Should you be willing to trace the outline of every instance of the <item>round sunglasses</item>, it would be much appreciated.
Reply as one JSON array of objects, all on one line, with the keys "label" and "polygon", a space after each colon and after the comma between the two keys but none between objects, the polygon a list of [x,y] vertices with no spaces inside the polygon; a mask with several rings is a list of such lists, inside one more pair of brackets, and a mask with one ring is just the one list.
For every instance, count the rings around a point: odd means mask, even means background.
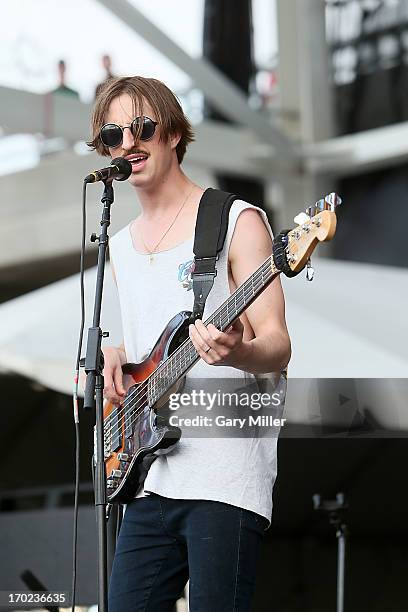
[{"label": "round sunglasses", "polygon": [[124,129],[130,129],[133,136],[135,137],[138,133],[140,128],[140,124],[142,123],[139,139],[143,141],[147,141],[153,137],[158,122],[154,121],[146,116],[139,116],[134,119],[129,126],[125,126],[123,127],[113,123],[109,123],[102,126],[99,137],[104,145],[111,148],[114,148],[120,145],[123,141],[123,133]]}]

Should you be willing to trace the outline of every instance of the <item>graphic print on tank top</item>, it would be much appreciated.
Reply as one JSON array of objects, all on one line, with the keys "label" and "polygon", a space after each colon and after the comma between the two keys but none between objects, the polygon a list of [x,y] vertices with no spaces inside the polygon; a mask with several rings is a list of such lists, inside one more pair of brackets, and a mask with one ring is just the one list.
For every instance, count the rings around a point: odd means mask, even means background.
[{"label": "graphic print on tank top", "polygon": [[181,283],[182,287],[189,291],[191,290],[193,285],[192,278],[192,274],[194,270],[195,265],[194,264],[194,260],[189,260],[185,262],[178,265],[178,281]]}]

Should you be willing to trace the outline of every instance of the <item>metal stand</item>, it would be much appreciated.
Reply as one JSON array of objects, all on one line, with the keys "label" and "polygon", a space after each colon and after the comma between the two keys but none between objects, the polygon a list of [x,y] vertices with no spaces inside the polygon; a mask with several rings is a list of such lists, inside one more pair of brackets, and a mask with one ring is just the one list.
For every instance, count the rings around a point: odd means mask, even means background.
[{"label": "metal stand", "polygon": [[337,603],[336,612],[344,612],[345,571],[346,540],[348,533],[346,524],[343,521],[344,512],[348,507],[343,493],[338,493],[335,500],[323,500],[319,494],[313,496],[314,509],[325,513],[329,520],[329,523],[335,527],[338,546],[337,563]]},{"label": "metal stand", "polygon": [[102,374],[103,368],[103,354],[101,348],[102,337],[107,337],[109,333],[101,331],[100,324],[100,317],[107,246],[109,240],[107,231],[110,224],[110,208],[114,200],[112,181],[105,181],[105,188],[101,201],[104,205],[100,224],[102,229],[99,237],[92,235],[91,241],[99,241],[96,285],[94,306],[93,325],[89,328],[85,361],[85,371],[87,375],[84,402],[84,408],[89,409],[95,407],[95,430],[96,434],[95,473],[95,503],[97,526],[98,552],[98,612],[107,612],[107,553],[106,478],[104,460],[103,400],[103,392],[104,382]]}]

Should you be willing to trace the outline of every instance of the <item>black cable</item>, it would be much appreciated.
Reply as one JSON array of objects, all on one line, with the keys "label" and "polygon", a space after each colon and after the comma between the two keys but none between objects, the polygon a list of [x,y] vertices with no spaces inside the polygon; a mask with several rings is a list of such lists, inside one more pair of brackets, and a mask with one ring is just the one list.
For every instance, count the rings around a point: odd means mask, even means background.
[{"label": "black cable", "polygon": [[73,556],[72,579],[72,585],[71,589],[72,595],[72,612],[74,612],[75,608],[76,573],[77,567],[77,536],[78,514],[78,505],[79,483],[79,466],[80,458],[79,451],[80,447],[79,432],[79,424],[75,422],[76,442],[76,467],[75,484],[74,507],[73,541]]},{"label": "black cable", "polygon": [[82,234],[80,258],[80,290],[81,320],[75,369],[73,399],[74,418],[76,437],[75,483],[74,508],[73,543],[72,588],[71,587],[72,599],[72,605],[71,610],[74,612],[75,608],[76,575],[77,567],[77,541],[79,482],[80,464],[80,448],[79,425],[78,396],[79,376],[85,319],[85,302],[84,279],[84,262],[86,239],[86,189],[87,185],[84,181],[82,196]]}]

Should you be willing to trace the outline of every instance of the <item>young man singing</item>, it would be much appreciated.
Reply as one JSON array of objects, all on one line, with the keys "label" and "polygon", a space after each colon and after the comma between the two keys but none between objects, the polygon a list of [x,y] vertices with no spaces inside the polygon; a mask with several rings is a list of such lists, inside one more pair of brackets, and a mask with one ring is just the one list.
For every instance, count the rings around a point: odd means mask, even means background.
[{"label": "young man singing", "polygon": [[[256,561],[263,533],[271,520],[273,486],[276,475],[276,439],[220,438],[182,438],[169,452],[157,458],[150,467],[142,492],[127,506],[119,536],[109,589],[109,612],[172,611],[189,578],[190,612],[210,612],[249,611],[254,586]],[[119,404],[125,395],[122,373],[122,364],[143,360],[172,316],[182,310],[192,310],[193,297],[189,280],[192,271],[194,231],[199,203],[204,190],[185,175],[181,167],[187,146],[193,139],[192,129],[173,93],[160,80],[138,77],[111,79],[98,94],[92,120],[92,145],[101,155],[126,158],[133,164],[129,181],[141,206],[141,214],[111,239],[110,254],[120,299],[124,339],[122,348],[105,347],[104,394],[111,403]],[[277,277],[226,333],[199,320],[189,328],[190,337],[201,359],[188,376],[201,378],[236,378],[243,385],[254,380],[254,374],[282,371],[290,359],[290,342],[285,322],[284,301],[280,281]],[[237,199],[230,209],[227,236],[217,264],[217,275],[204,312],[210,314],[271,255],[272,235],[264,213],[260,209]]]}]

